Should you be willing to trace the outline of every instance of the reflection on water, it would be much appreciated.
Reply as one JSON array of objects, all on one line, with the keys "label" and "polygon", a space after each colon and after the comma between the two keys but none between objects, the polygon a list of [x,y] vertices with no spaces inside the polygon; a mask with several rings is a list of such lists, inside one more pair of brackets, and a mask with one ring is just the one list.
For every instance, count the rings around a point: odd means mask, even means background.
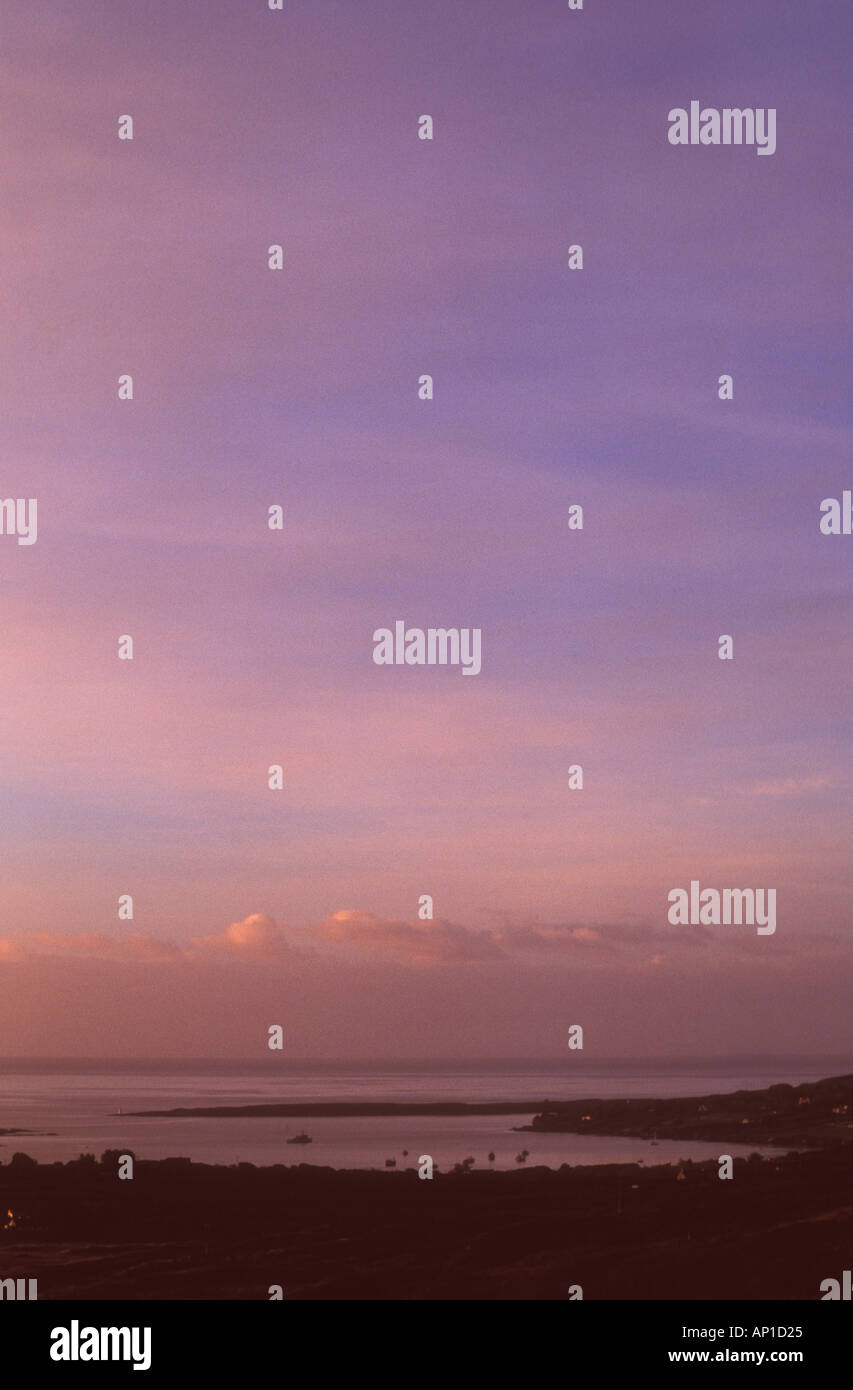
[{"label": "reflection on water", "polygon": [[[3,1074],[0,1080],[0,1127],[50,1131],[54,1134],[0,1136],[0,1161],[7,1162],[15,1151],[27,1152],[40,1162],[65,1161],[87,1151],[99,1156],[106,1149],[132,1150],[140,1158],[183,1156],[207,1163],[307,1163],[343,1168],[385,1168],[386,1160],[395,1159],[397,1170],[416,1166],[421,1154],[429,1154],[443,1171],[473,1155],[475,1169],[515,1169],[517,1154],[528,1149],[527,1167],[644,1161],[645,1165],[720,1157],[718,1144],[662,1140],[657,1144],[634,1138],[512,1131],[531,1116],[395,1117],[172,1119],[132,1117],[128,1110],[211,1105],[237,1105],[301,1099],[453,1100],[468,1101],[504,1100],[519,1096],[556,1100],[600,1096],[690,1095],[762,1087],[782,1079],[796,1083],[839,1072],[837,1058],[828,1065],[819,1061],[785,1072],[768,1066],[763,1075],[754,1067],[744,1075],[723,1076],[720,1062],[667,1069],[663,1063],[652,1077],[641,1070],[609,1075],[598,1069],[583,1074],[553,1067],[491,1065],[423,1070],[415,1068],[304,1066],[249,1075],[218,1075],[202,1070],[164,1074],[113,1072]],[[310,1145],[295,1146],[285,1143],[304,1129],[314,1140]],[[726,1144],[726,1151],[738,1156],[755,1151],[755,1146]]]}]

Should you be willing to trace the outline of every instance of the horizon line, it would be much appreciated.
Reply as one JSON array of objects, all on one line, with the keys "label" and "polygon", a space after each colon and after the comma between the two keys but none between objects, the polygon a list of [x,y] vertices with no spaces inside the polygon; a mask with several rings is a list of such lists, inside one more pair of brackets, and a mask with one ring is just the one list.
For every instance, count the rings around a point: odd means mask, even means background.
[{"label": "horizon line", "polygon": [[626,1064],[638,1065],[660,1062],[688,1064],[698,1062],[743,1062],[747,1061],[799,1063],[830,1060],[853,1059],[853,1050],[841,1052],[790,1053],[713,1053],[682,1055],[655,1054],[588,1057],[547,1055],[536,1056],[418,1057],[368,1057],[276,1056],[246,1057],[226,1056],[152,1055],[100,1056],[96,1055],[60,1056],[53,1054],[0,1054],[0,1063],[47,1062],[68,1064],[91,1063],[149,1063],[153,1062],[258,1065],[279,1066],[283,1063],[300,1065],[317,1064],[355,1067],[367,1065],[410,1066],[501,1064],[533,1064],[565,1062],[575,1068],[581,1064]]}]

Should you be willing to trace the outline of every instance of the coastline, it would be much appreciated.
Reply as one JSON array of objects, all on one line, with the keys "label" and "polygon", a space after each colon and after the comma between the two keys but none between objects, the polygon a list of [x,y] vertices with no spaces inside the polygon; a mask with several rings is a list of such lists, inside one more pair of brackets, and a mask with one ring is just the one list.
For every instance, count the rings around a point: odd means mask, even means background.
[{"label": "coastline", "polygon": [[565,1101],[534,1100],[507,1102],[313,1102],[300,1101],[233,1106],[186,1107],[126,1112],[133,1118],[183,1119],[206,1118],[219,1119],[422,1116],[533,1115],[531,1123],[512,1127],[516,1132],[565,1133],[746,1144],[786,1148],[832,1146],[853,1141],[853,1074],[793,1086],[783,1082],[761,1089],[663,1099],[644,1098],[588,1099]]},{"label": "coastline", "polygon": [[[0,1166],[0,1210],[12,1212],[12,1226],[0,1230],[1,1276],[37,1278],[39,1299],[266,1299],[273,1284],[298,1299],[565,1299],[570,1285],[580,1283],[587,1299],[816,1299],[821,1281],[847,1267],[853,1242],[853,1148],[846,1120],[808,1151],[734,1159],[732,1180],[721,1181],[717,1161],[522,1168],[509,1172],[436,1170],[432,1181],[420,1180],[415,1170],[339,1170],[303,1164],[213,1166],[184,1159],[136,1160],[132,1181],[118,1180],[118,1150],[63,1163],[38,1164],[20,1154]],[[731,1119],[769,1104],[793,1112],[810,1112],[798,1127],[804,1143],[820,1134],[832,1096],[851,1093],[853,1078],[844,1076],[804,1088],[735,1093],[726,1098]],[[802,1107],[796,1092],[814,1092]]]}]

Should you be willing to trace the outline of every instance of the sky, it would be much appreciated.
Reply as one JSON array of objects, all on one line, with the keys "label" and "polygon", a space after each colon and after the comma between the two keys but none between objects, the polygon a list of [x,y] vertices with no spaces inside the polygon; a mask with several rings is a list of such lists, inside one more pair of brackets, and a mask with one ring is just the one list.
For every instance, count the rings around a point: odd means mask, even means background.
[{"label": "sky", "polygon": [[[580,13],[555,0],[287,0],[281,13],[259,0],[5,0],[0,41],[0,496],[38,498],[38,542],[0,536],[3,660],[0,664],[0,1055],[253,1057],[279,1022],[291,1057],[548,1057],[564,1054],[568,1027],[583,1024],[587,1056],[845,1051],[850,990],[850,605],[853,538],[820,534],[820,501],[853,486],[849,457],[851,146],[848,63],[853,17],[847,0],[588,1]],[[694,880],[703,886],[776,888],[777,931],[669,925],[667,893]],[[668,111],[701,104],[777,109],[777,151],[669,145]],[[372,633],[406,624],[482,629],[482,669],[376,666]],[[119,895],[133,895],[134,921],[118,921]],[[120,374],[133,374],[134,400],[117,399]],[[418,400],[420,374],[434,376],[434,400]],[[119,635],[133,635],[133,661],[117,659]],[[718,660],[719,635],[733,635],[734,660]],[[567,529],[570,505],[584,506],[584,530]],[[269,245],[284,247],[283,271],[267,268]],[[583,245],[584,269],[568,270],[570,244]],[[733,375],[734,399],[718,400],[720,374]],[[420,115],[433,115],[434,140],[417,138]],[[134,140],[117,139],[121,115],[133,115]],[[583,766],[583,791],[568,789],[569,766]],[[434,920],[417,918],[422,894],[433,896]],[[268,788],[270,765],[283,767],[283,790]],[[269,506],[283,507],[282,530],[267,527]]]}]

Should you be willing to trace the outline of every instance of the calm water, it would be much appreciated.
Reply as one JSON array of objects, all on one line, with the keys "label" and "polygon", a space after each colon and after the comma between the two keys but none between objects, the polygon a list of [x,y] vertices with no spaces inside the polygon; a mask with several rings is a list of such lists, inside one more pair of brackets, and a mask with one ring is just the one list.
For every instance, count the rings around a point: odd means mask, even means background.
[{"label": "calm water", "polygon": [[[419,1155],[428,1153],[442,1169],[472,1154],[478,1167],[488,1167],[487,1153],[494,1150],[496,1168],[515,1167],[515,1156],[523,1147],[531,1151],[527,1166],[642,1161],[648,1164],[718,1156],[718,1145],[587,1136],[514,1134],[511,1126],[527,1123],[529,1116],[278,1119],[137,1119],[116,1111],[212,1105],[239,1105],[293,1100],[476,1101],[527,1099],[532,1101],[608,1097],[672,1097],[759,1088],[781,1081],[795,1084],[853,1071],[853,1056],[805,1059],[743,1059],[615,1061],[416,1063],[315,1063],[270,1059],[259,1063],[180,1061],[68,1061],[0,1059],[0,1128],[22,1128],[40,1133],[0,1137],[0,1163],[20,1149],[44,1163],[126,1146],[143,1159],[179,1155],[206,1162],[309,1163],[344,1168],[383,1167],[386,1158],[396,1158],[398,1168],[415,1166]],[[286,1139],[304,1129],[314,1138],[310,1146],[287,1146]],[[733,1154],[751,1152],[755,1145],[727,1146]]]}]

